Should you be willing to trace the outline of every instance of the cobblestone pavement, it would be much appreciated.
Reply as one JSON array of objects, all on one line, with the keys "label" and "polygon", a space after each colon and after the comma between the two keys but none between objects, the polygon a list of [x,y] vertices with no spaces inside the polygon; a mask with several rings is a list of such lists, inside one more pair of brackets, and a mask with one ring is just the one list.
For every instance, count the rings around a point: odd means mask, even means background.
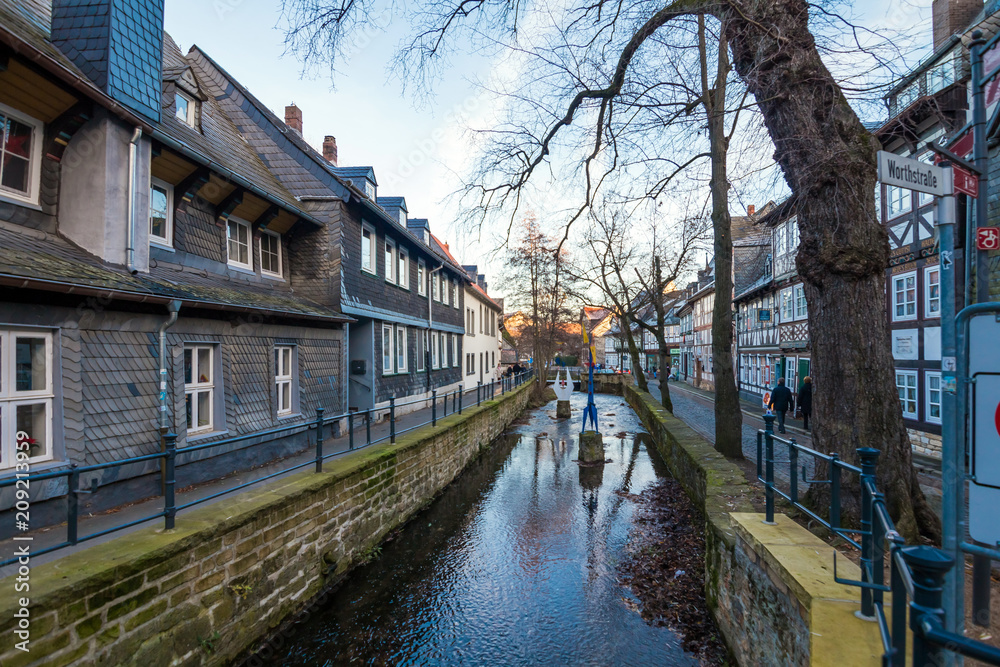
[{"label": "cobblestone pavement", "polygon": [[[670,394],[674,409],[674,415],[684,421],[692,428],[714,444],[715,440],[714,425],[714,401],[698,393],[671,383]],[[757,455],[757,431],[764,426],[762,419],[745,413],[743,421],[743,452],[746,459],[755,463]],[[788,455],[776,444],[775,469],[775,480],[787,483],[789,479]],[[793,438],[801,445],[811,447],[812,443],[810,436],[790,432],[785,437]],[[811,476],[814,469],[812,458],[807,456],[800,456],[800,465],[805,464],[807,474]],[[649,383],[650,392],[657,400],[661,399],[659,384]],[[800,490],[804,491],[806,486],[800,483]],[[801,467],[798,474],[801,480],[802,474]]]}]

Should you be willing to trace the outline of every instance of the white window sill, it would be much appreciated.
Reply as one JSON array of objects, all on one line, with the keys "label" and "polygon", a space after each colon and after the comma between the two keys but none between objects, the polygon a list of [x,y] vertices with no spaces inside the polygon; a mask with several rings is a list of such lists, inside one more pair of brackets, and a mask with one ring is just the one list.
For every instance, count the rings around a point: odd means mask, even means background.
[{"label": "white window sill", "polygon": [[38,211],[42,211],[41,206],[33,199],[23,199],[10,195],[6,195],[0,192],[0,201],[9,203],[26,208]]},{"label": "white window sill", "polygon": [[377,272],[369,268],[361,267],[361,272],[364,273],[368,274],[374,277],[377,277]]},{"label": "white window sill", "polygon": [[276,416],[279,421],[303,417],[302,412],[294,412],[290,413],[277,414]]},{"label": "white window sill", "polygon": [[261,277],[269,279],[283,282],[285,280],[283,275],[266,272],[262,270],[260,274]]},{"label": "white window sill", "polygon": [[[49,460],[34,462],[28,462],[28,469],[27,474],[33,474],[51,471],[60,467],[69,467],[70,461],[54,460]],[[0,479],[12,477],[19,472],[15,467],[0,469]],[[20,474],[26,474],[24,470],[20,470]]]},{"label": "white window sill", "polygon": [[239,264],[235,264],[231,262],[227,262],[228,268],[232,269],[238,272],[245,273],[252,275],[257,275],[252,268],[248,266]]}]

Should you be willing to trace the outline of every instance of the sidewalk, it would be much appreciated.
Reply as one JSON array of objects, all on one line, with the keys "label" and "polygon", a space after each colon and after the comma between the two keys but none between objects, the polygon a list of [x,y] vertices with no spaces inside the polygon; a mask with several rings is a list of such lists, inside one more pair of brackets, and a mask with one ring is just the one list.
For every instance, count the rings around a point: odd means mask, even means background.
[{"label": "sidewalk", "polygon": [[[175,503],[178,508],[186,504],[211,497],[244,484],[252,483],[239,491],[208,500],[198,506],[209,505],[243,491],[256,488],[299,472],[313,470],[315,436],[309,438],[312,445],[301,453],[282,459],[278,459],[255,469],[230,474],[226,477],[202,484],[177,490]],[[151,498],[96,514],[80,514],[78,521],[78,535],[82,537],[103,532],[163,511],[163,496],[156,496]],[[66,555],[141,529],[163,530],[164,518],[157,518],[45,554],[32,555],[31,562],[35,566],[58,559]],[[34,538],[30,541],[32,554],[65,541],[67,526],[63,523],[17,535]],[[428,407],[396,417],[396,436],[430,423],[432,410]],[[337,438],[332,437],[332,426],[327,424],[324,441],[324,456],[332,455],[327,461],[349,453],[349,433]],[[372,445],[390,439],[390,424],[387,420],[371,424]],[[354,418],[354,439],[355,449],[366,447],[366,431],[363,415]],[[19,544],[7,538],[0,552],[0,561],[14,556],[15,547]],[[474,388],[464,393],[463,410],[476,406],[476,393]],[[16,572],[17,568],[15,564],[0,568],[0,579]],[[444,417],[443,398],[439,396],[437,414],[439,419]],[[179,509],[176,520],[178,526],[183,525],[185,512]],[[448,411],[452,411],[452,401],[449,400]]]}]

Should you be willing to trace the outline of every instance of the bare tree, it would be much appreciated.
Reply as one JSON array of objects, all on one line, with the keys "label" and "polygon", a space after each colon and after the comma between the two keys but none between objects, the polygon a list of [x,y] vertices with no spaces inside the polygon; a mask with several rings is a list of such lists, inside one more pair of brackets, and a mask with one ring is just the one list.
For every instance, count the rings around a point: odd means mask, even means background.
[{"label": "bare tree", "polygon": [[[669,127],[689,113],[676,98],[660,99],[665,91],[689,88],[686,80],[668,78],[672,48],[689,48],[690,16],[702,16],[717,21],[734,67],[756,103],[774,146],[774,156],[799,206],[798,220],[802,241],[796,264],[805,284],[813,346],[813,372],[816,383],[814,444],[821,450],[838,452],[845,461],[856,461],[856,448],[871,445],[881,449],[880,476],[891,513],[904,536],[938,535],[941,527],[919,487],[897,396],[886,319],[870,315],[884,312],[884,269],[888,260],[888,241],[874,208],[876,140],[866,131],[838,82],[824,63],[810,25],[811,7],[819,18],[833,16],[834,0],[673,0],[655,6],[643,1],[578,0],[559,15],[560,31],[528,49],[517,41],[527,7],[515,0],[423,0],[413,42],[406,51],[417,63],[436,59],[450,34],[472,31],[534,55],[529,81],[510,96],[529,101],[529,114],[492,130],[482,169],[467,187],[481,213],[507,210],[512,222],[528,186],[559,161],[577,166],[584,193],[583,204],[568,219],[569,224],[582,217],[607,174],[629,162],[620,153],[642,110],[648,126]],[[342,16],[328,14],[317,25],[335,35],[371,5],[371,0],[353,0],[341,6]],[[661,189],[673,184],[688,162],[704,158],[687,152],[681,159],[662,153]],[[637,154],[649,153],[649,134],[642,134],[631,143]],[[317,5],[316,0],[287,0],[294,5]]]}]

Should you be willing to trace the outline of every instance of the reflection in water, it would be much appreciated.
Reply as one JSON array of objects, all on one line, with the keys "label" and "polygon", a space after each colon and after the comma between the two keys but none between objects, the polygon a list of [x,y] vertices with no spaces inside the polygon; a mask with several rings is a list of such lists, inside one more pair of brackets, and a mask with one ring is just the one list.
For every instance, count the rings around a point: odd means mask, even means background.
[{"label": "reflection in water", "polygon": [[[555,402],[532,413],[529,421],[475,462],[428,510],[418,515],[375,561],[352,572],[325,607],[297,626],[279,655],[267,661],[277,665],[337,665],[351,661],[370,664],[571,665],[696,665],[669,629],[648,626],[625,600],[632,596],[617,583],[617,563],[623,556],[636,506],[629,497],[653,483],[660,472],[659,463],[650,458],[645,441],[634,434],[641,429],[635,416],[615,396],[597,396],[598,410],[616,412],[614,431],[628,432],[627,438],[604,434],[609,464],[583,468],[576,463],[578,424],[571,420],[554,422]],[[574,407],[583,408],[587,396],[574,394]]]}]

